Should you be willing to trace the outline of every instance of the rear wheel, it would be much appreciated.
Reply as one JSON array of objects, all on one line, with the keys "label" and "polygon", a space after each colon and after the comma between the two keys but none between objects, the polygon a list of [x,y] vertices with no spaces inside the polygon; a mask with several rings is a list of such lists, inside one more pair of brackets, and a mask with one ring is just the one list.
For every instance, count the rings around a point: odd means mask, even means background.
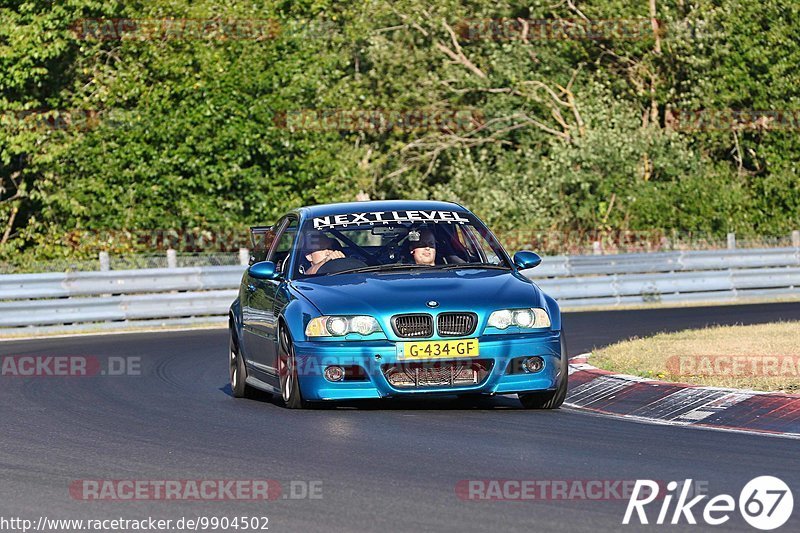
[{"label": "rear wheel", "polygon": [[285,327],[281,327],[279,333],[278,365],[281,393],[285,406],[290,409],[300,409],[308,407],[308,404],[302,397],[299,385],[297,366],[292,341],[290,335]]},{"label": "rear wheel", "polygon": [[565,337],[562,329],[561,336],[561,355],[559,380],[556,390],[552,391],[525,393],[517,394],[523,406],[527,409],[557,409],[562,405],[566,397],[568,387],[569,365]]}]

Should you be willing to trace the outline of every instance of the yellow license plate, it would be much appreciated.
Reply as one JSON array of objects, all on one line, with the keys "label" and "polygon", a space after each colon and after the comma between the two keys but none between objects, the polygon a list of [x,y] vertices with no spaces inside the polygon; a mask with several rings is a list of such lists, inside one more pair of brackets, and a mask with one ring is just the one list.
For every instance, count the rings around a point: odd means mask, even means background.
[{"label": "yellow license plate", "polygon": [[402,343],[398,350],[398,358],[406,360],[442,358],[478,357],[479,353],[479,343],[477,339],[464,339],[464,340],[440,341],[406,342]]}]

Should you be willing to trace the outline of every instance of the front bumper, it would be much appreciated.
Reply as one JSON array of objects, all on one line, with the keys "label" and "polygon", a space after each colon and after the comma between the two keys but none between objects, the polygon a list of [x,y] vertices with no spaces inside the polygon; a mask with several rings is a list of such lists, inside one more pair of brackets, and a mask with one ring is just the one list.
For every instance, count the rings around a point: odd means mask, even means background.
[{"label": "front bumper", "polygon": [[[310,401],[360,399],[388,397],[408,397],[422,394],[427,395],[472,393],[483,394],[500,394],[552,390],[556,388],[561,364],[560,331],[549,331],[545,333],[489,335],[479,337],[480,355],[477,359],[491,362],[491,368],[482,380],[474,385],[445,386],[423,386],[411,388],[397,388],[390,384],[383,371],[387,366],[407,363],[398,359],[396,343],[392,341],[317,341],[295,342],[295,348],[300,388],[304,398]],[[328,381],[323,374],[324,368],[333,365],[348,367],[360,367],[364,374],[358,379],[335,382]],[[540,356],[544,361],[544,369],[535,373],[515,372],[511,364],[514,359],[528,356]],[[456,360],[469,363],[470,358]],[[439,359],[430,359],[431,363],[443,361]]]}]

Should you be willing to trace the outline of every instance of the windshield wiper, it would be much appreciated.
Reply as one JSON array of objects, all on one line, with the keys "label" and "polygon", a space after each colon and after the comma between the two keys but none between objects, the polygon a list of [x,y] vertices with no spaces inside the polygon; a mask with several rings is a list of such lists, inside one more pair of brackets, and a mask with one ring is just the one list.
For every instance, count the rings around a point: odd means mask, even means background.
[{"label": "windshield wiper", "polygon": [[407,264],[397,264],[377,265],[360,267],[329,273],[324,275],[330,275],[356,273],[374,272],[413,269],[448,270],[466,268],[497,269],[508,270],[510,267],[488,263],[456,263],[444,265],[426,265],[409,263]]},{"label": "windshield wiper", "polygon": [[443,265],[438,265],[430,267],[431,269],[448,270],[464,268],[476,268],[487,269],[487,268],[508,270],[510,268],[504,265],[500,265],[489,263],[453,263],[449,264]]},{"label": "windshield wiper", "polygon": [[360,267],[334,272],[327,275],[350,273],[375,272],[382,271],[398,270],[420,268],[431,268],[431,266],[415,264],[390,264],[386,265],[379,265]]}]

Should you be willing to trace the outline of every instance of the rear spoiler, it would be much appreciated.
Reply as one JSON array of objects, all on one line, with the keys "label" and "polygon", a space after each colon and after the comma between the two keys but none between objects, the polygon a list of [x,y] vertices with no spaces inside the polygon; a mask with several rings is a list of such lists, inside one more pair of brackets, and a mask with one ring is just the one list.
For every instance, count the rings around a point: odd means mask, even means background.
[{"label": "rear spoiler", "polygon": [[253,249],[256,249],[261,236],[273,229],[273,226],[253,226],[249,228],[250,230],[250,234],[251,242]]},{"label": "rear spoiler", "polygon": [[272,241],[266,243],[266,235],[275,228],[273,226],[254,226],[250,228],[250,235],[252,247],[249,262],[250,265],[265,260],[270,246],[272,245]]}]

